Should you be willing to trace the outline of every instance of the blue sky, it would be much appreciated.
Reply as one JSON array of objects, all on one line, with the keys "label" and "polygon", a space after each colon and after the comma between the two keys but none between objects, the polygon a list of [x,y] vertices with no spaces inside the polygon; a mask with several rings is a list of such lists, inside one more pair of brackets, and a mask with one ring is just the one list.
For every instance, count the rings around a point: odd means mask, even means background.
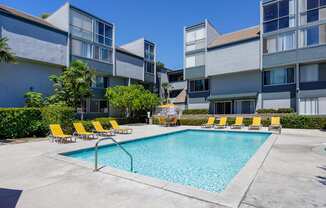
[{"label": "blue sky", "polygon": [[[175,69],[182,67],[183,49],[182,50],[183,36],[183,26],[190,25],[200,22],[206,18],[213,23],[220,33],[226,33],[259,24],[259,0],[239,0],[235,1],[227,0],[203,0],[199,1],[189,0],[69,0],[70,3],[99,17],[109,21],[115,23],[117,30],[117,44],[120,45],[142,37],[147,39],[156,43],[158,47],[158,60],[166,64],[166,66]],[[0,3],[10,6],[34,15],[38,15],[45,12],[53,12],[66,2],[65,0],[0,0]]]}]

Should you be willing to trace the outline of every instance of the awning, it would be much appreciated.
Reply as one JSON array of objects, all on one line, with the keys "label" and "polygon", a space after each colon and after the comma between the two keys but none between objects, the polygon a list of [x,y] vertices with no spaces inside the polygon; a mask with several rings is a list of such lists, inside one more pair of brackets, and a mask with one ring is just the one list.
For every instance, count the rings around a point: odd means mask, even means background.
[{"label": "awning", "polygon": [[251,92],[249,93],[230,94],[216,95],[214,95],[207,98],[207,99],[211,101],[220,100],[228,100],[237,99],[241,99],[256,98],[258,94],[258,92]]}]

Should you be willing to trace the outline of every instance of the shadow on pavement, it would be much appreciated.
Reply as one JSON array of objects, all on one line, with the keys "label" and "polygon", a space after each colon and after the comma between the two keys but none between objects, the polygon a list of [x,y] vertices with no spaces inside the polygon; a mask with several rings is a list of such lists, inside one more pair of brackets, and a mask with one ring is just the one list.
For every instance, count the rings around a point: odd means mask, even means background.
[{"label": "shadow on pavement", "polygon": [[[320,176],[316,176],[317,179],[319,183],[320,183],[326,186],[326,176]],[[324,167],[318,167],[321,169],[325,171],[325,175],[326,175],[326,166],[322,166]]]},{"label": "shadow on pavement", "polygon": [[15,208],[18,201],[22,192],[22,190],[7,189],[1,188],[0,189],[0,207],[3,208]]}]

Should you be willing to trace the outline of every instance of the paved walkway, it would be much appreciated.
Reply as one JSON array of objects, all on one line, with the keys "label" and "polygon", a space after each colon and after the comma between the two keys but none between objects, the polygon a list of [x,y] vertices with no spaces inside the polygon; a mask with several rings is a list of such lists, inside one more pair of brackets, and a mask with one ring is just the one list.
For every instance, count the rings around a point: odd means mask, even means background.
[{"label": "paved walkway", "polygon": [[[191,198],[128,180],[98,172],[94,173],[90,169],[74,164],[68,163],[46,156],[53,152],[64,151],[73,147],[77,149],[94,145],[95,141],[79,141],[74,144],[53,144],[46,141],[28,143],[0,145],[0,207],[38,208],[58,207],[63,208],[72,208],[113,207],[126,208],[130,207],[153,208],[160,207],[164,208],[183,207],[207,207],[211,208],[220,206]],[[318,131],[283,130],[284,132],[278,139],[272,148],[257,176],[250,187],[240,206],[241,208],[264,207],[282,207],[286,208],[299,207],[326,207],[326,155],[318,154],[313,151],[314,147],[322,143],[326,143],[326,133]],[[134,135],[120,135],[115,138],[121,141],[133,137],[147,136],[177,130],[173,128],[165,128],[157,126],[140,126],[134,126]],[[176,127],[180,130],[188,127]]]}]

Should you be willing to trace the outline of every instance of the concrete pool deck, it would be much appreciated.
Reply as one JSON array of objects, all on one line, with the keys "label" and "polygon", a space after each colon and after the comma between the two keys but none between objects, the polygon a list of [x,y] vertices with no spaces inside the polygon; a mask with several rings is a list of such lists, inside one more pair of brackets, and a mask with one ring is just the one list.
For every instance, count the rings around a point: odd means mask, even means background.
[{"label": "concrete pool deck", "polygon": [[[44,141],[21,144],[9,144],[0,146],[0,207],[15,207],[16,202],[18,207],[36,208],[59,207],[151,207],[225,207],[220,205],[197,199],[145,184],[115,176],[102,172],[92,172],[93,164],[78,165],[78,163],[63,161],[51,156],[52,154],[94,146],[95,141],[80,141],[70,144],[56,144]],[[240,208],[263,207],[326,207],[326,154],[319,154],[316,150],[320,144],[326,143],[326,133],[315,130],[294,130],[284,129],[283,134],[278,136],[263,164],[249,186],[241,200]],[[194,127],[175,127],[168,128],[156,126],[137,125],[131,127],[135,130],[132,135],[119,135],[115,137],[119,142],[135,138],[150,136]]]}]

